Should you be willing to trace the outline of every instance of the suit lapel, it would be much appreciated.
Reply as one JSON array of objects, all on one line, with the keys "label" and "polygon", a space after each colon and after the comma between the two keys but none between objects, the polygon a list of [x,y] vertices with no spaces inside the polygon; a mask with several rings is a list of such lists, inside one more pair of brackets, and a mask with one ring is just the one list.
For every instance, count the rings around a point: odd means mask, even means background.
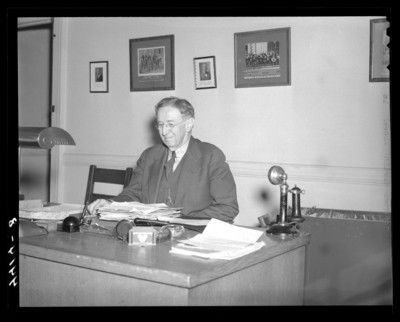
[{"label": "suit lapel", "polygon": [[148,182],[149,194],[148,203],[156,203],[158,195],[158,191],[161,179],[164,172],[164,165],[166,161],[168,154],[168,150],[169,149],[165,148],[160,150],[160,152],[156,154],[154,158],[154,162],[149,166],[149,178]]},{"label": "suit lapel", "polygon": [[183,158],[181,162],[181,172],[179,180],[179,184],[177,190],[175,200],[175,204],[179,204],[179,203],[182,198],[188,191],[195,181],[196,175],[201,169],[197,161],[201,158],[201,153],[196,141],[193,137],[191,137],[187,151]]}]

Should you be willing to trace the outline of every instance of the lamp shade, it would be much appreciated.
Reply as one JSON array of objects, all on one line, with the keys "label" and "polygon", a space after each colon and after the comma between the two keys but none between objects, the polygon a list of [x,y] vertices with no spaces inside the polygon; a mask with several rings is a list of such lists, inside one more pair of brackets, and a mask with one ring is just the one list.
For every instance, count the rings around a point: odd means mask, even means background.
[{"label": "lamp shade", "polygon": [[71,135],[64,130],[60,128],[54,127],[19,127],[19,147],[24,148],[49,149],[53,148],[54,145],[76,145]]}]

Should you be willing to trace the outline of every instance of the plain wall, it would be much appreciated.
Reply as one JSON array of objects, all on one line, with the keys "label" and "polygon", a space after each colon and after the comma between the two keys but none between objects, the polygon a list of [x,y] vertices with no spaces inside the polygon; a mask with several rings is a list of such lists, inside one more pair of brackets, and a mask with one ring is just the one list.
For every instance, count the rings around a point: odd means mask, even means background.
[{"label": "plain wall", "polygon": [[[154,106],[162,98],[172,95],[188,99],[196,110],[196,122],[192,136],[216,145],[224,151],[236,180],[240,212],[235,223],[247,225],[258,225],[257,217],[279,208],[279,187],[268,182],[267,174],[272,165],[281,165],[288,175],[289,187],[296,185],[307,192],[301,198],[302,207],[312,207],[374,211],[391,211],[390,150],[390,95],[388,82],[369,82],[369,62],[370,20],[382,17],[202,17],[175,18],[63,18],[63,32],[67,40],[64,50],[66,76],[63,82],[65,118],[62,122],[77,144],[62,148],[61,160],[63,168],[60,187],[59,202],[83,204],[88,172],[90,164],[115,168],[134,166],[142,151],[158,141],[157,133],[153,131]],[[290,27],[291,85],[251,88],[235,88],[234,75],[234,34],[241,32]],[[129,63],[129,40],[173,34],[175,42],[175,91],[130,92]],[[194,79],[193,58],[216,56],[217,89],[195,90]],[[109,93],[89,93],[89,64],[96,61],[109,61]]]}]

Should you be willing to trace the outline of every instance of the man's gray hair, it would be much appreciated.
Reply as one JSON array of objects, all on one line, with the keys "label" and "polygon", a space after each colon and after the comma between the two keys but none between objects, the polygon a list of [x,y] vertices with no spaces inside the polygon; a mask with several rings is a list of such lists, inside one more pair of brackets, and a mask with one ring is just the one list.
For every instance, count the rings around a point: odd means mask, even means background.
[{"label": "man's gray hair", "polygon": [[193,106],[186,100],[171,96],[172,97],[165,98],[160,101],[155,107],[155,110],[156,116],[159,109],[166,106],[171,106],[177,108],[181,113],[183,115],[190,118],[195,118],[195,112]]}]

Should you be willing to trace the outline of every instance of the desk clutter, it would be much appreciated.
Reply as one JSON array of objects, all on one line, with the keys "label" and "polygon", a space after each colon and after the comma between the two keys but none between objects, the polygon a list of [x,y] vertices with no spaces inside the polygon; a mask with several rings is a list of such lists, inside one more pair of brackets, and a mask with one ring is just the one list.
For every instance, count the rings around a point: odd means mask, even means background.
[{"label": "desk clutter", "polygon": [[[21,237],[47,233],[53,229],[63,233],[95,234],[117,238],[130,245],[139,247],[155,245],[169,241],[175,241],[171,246],[171,253],[189,256],[228,260],[237,258],[258,250],[265,245],[265,241],[258,241],[265,231],[255,229],[239,227],[213,218],[201,218],[182,216],[179,208],[172,208],[162,204],[147,205],[136,202],[112,203],[105,207],[99,208],[96,215],[87,213],[87,206],[79,205],[70,205],[64,204],[46,207],[37,202],[23,203],[20,212],[20,218],[26,226],[45,224],[47,228],[36,230],[26,227]],[[198,232],[193,238],[189,238],[190,234],[184,234],[188,229]]]},{"label": "desk clutter", "polygon": [[44,205],[43,200],[28,200],[24,201],[19,201],[19,217],[30,220],[62,220],[71,215],[77,214],[81,214],[84,208],[84,205],[74,204],[56,204]]},{"label": "desk clutter", "polygon": [[[72,216],[70,217],[66,217],[64,221],[60,220],[52,221],[51,225],[51,229],[47,229],[46,224],[42,225],[43,220],[32,220],[28,222],[45,228],[49,231],[56,230],[60,232],[73,233],[89,233],[118,238],[133,245],[135,244],[133,236],[130,231],[139,233],[150,232],[155,235],[147,239],[143,245],[156,244],[170,240],[181,236],[185,229],[184,226],[171,224],[165,221],[152,221],[138,218],[134,220],[129,220],[125,219],[118,221],[105,221],[100,219],[96,216],[88,216],[84,218],[83,222],[79,224],[77,228],[70,229],[63,227],[69,218],[78,218]],[[196,229],[204,229],[206,226],[192,226]],[[192,228],[189,224],[185,226]],[[28,220],[22,219],[23,222]]]},{"label": "desk clutter", "polygon": [[266,244],[263,240],[259,241],[260,237],[264,234],[264,231],[236,226],[213,218],[206,227],[202,234],[198,234],[192,238],[178,240],[177,243],[173,244],[170,252],[183,255],[200,257],[210,259],[217,259],[230,260],[235,259],[256,251],[260,249]]},{"label": "desk clutter", "polygon": [[180,216],[180,212],[183,208],[171,207],[167,206],[165,203],[153,204],[145,204],[138,202],[112,202],[111,204],[101,207],[97,209],[97,214],[101,220],[109,220],[113,221],[125,219],[133,219],[137,218],[150,219],[157,219],[162,216],[164,216],[168,218],[172,218]]},{"label": "desk clutter", "polygon": [[177,238],[181,237],[185,231],[184,226],[170,225],[166,225],[159,229],[152,227],[132,227],[128,232],[128,241],[129,245],[135,245],[140,246],[153,245]]},{"label": "desk clutter", "polygon": [[[149,225],[145,225],[147,220],[137,218],[134,220],[122,220],[116,223],[114,227],[107,222],[108,226],[104,226],[98,223],[100,219],[93,220],[90,225],[86,224],[80,226],[80,233],[97,233],[116,237],[130,245],[139,247],[155,245],[169,241],[173,241],[170,252],[176,254],[206,258],[230,260],[240,257],[258,250],[265,245],[265,241],[259,241],[260,237],[264,234],[263,230],[239,227],[216,219],[210,219],[207,225],[202,227],[201,233],[197,232],[193,238],[187,237],[194,234],[187,234],[188,228],[181,225],[166,223],[156,226],[160,221],[148,220]],[[198,228],[200,226],[190,226],[194,227]]]},{"label": "desk clutter", "polygon": [[181,237],[185,229],[193,230],[198,232],[202,232],[210,221],[210,218],[195,218],[182,216],[180,212],[181,208],[177,208],[169,207],[164,204],[144,204],[137,202],[112,202],[111,204],[97,209],[95,215],[87,213],[87,206],[85,206],[81,214],[71,214],[71,216],[65,217],[62,223],[57,224],[57,231],[69,233],[91,233],[109,236],[118,238],[132,245],[146,246],[147,245],[155,245],[172,239]]},{"label": "desk clutter", "polygon": [[92,233],[106,235],[120,239],[124,242],[126,242],[130,245],[145,246],[150,245],[154,245],[168,241],[175,238],[181,237],[185,230],[183,226],[171,225],[166,223],[161,226],[151,226],[147,225],[141,226],[139,222],[134,220],[128,220],[124,219],[113,224],[107,223],[107,226],[100,224],[101,220],[95,218],[89,225],[87,223],[80,225],[80,233]]},{"label": "desk clutter", "polygon": [[[41,200],[19,200],[19,216],[20,220],[29,221],[32,223],[29,227],[33,227],[33,224],[40,227],[45,229],[48,232],[57,230],[58,225],[66,218],[70,216],[77,216],[79,217],[82,213],[84,206],[77,204],[63,204],[45,203]],[[24,231],[25,236],[29,235],[34,235],[36,234],[32,228],[29,233]],[[24,227],[28,227],[24,222]]]},{"label": "desk clutter", "polygon": [[[40,230],[40,233],[58,230],[71,233],[76,232],[93,233],[117,237],[119,236],[115,230],[118,222],[125,221],[136,221],[132,226],[152,226],[179,225],[188,229],[202,232],[210,220],[209,218],[194,218],[181,216],[180,212],[181,208],[173,208],[163,204],[142,204],[138,202],[127,202],[119,203],[115,202],[105,207],[99,208],[96,215],[86,215],[86,206],[77,204],[56,204],[52,203],[44,204],[42,200],[21,200],[19,207],[19,216],[20,220],[28,221],[46,230]],[[24,236],[31,234],[36,235],[39,230],[30,229],[29,233],[25,231]],[[66,226],[70,223],[69,227],[63,227],[62,223]],[[165,237],[158,240],[163,241]]]}]

